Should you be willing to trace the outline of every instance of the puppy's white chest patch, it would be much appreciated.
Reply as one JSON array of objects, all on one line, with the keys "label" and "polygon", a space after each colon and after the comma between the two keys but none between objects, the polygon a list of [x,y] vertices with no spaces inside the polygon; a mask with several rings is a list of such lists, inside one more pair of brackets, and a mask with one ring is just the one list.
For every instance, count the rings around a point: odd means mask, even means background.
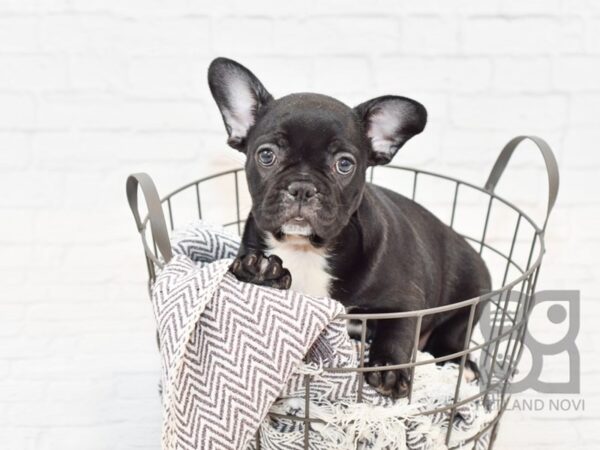
[{"label": "puppy's white chest patch", "polygon": [[329,296],[329,290],[332,279],[332,277],[328,272],[327,254],[323,250],[314,248],[306,238],[291,236],[286,237],[284,241],[279,241],[269,234],[267,236],[268,255],[273,254],[281,258],[283,262],[283,267],[290,271],[292,279],[291,289],[310,295],[317,296]]}]

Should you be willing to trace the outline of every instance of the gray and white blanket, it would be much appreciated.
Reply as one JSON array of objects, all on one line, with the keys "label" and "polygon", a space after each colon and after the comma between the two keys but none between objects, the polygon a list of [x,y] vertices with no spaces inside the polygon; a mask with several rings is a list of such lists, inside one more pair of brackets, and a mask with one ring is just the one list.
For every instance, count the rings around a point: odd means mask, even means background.
[{"label": "gray and white blanket", "polygon": [[[359,345],[347,336],[345,321],[335,318],[345,310],[340,303],[328,298],[316,298],[296,292],[262,287],[240,282],[227,271],[239,245],[239,238],[219,228],[196,222],[174,233],[172,243],[175,256],[158,275],[152,289],[152,303],[158,327],[162,363],[163,449],[227,449],[303,449],[305,440],[304,422],[282,418],[278,414],[303,417],[308,404],[310,417],[323,422],[312,422],[308,429],[309,449],[402,449],[421,450],[446,448],[445,438],[449,425],[453,428],[448,446],[453,447],[474,436],[495,416],[478,401],[468,402],[457,408],[450,425],[448,413],[423,415],[419,413],[452,403],[458,374],[457,366],[425,364],[416,368],[411,404],[405,398],[394,401],[378,394],[365,383],[361,402],[356,401],[361,375],[354,372],[334,372],[323,370],[329,367],[357,367]],[[464,399],[478,393],[476,383],[463,383],[459,398]],[[309,403],[305,399],[307,377],[311,379]],[[419,354],[417,358],[431,358],[426,354]]]}]

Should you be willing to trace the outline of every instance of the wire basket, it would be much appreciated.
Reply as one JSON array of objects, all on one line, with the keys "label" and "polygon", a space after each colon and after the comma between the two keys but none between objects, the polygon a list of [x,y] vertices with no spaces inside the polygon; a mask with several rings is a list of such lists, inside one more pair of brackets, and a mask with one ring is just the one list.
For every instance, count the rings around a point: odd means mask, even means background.
[{"label": "wire basket", "polygon": [[[416,311],[379,314],[343,314],[340,318],[359,322],[362,328],[360,362],[356,368],[329,368],[324,370],[366,372],[379,369],[365,366],[366,329],[369,321],[405,318],[415,318],[413,359],[407,363],[385,367],[389,369],[408,368],[414,376],[415,366],[459,359],[460,363],[453,401],[421,414],[447,414],[451,423],[458,407],[468,402],[479,400],[495,408],[495,416],[478,433],[462,443],[461,448],[491,449],[496,438],[500,420],[511,396],[510,386],[523,352],[526,327],[533,304],[532,298],[545,249],[544,235],[549,216],[557,197],[559,178],[556,160],[548,144],[540,138],[532,136],[519,136],[508,142],[499,155],[483,188],[449,176],[406,167],[388,165],[369,169],[368,178],[378,184],[395,190],[424,205],[467,240],[483,257],[491,274],[494,289],[489,293],[453,304]],[[160,199],[150,177],[145,174],[131,175],[127,182],[127,195],[142,241],[148,273],[148,289],[152,286],[157,273],[172,256],[168,230],[194,219],[208,219],[241,234],[251,204],[241,168],[214,174],[189,183]],[[530,140],[539,148],[544,160],[548,177],[548,199],[546,213],[541,226],[515,205],[494,193],[497,184],[515,149],[523,140]],[[467,338],[462,351],[447,356],[417,361],[416,356],[423,317],[459,309],[469,310]],[[481,373],[481,389],[477,395],[458,400],[468,355],[478,362]],[[309,449],[309,425],[320,420],[310,416],[309,402],[307,400],[304,417],[277,415],[284,418],[304,422],[304,448]],[[149,213],[141,219],[137,197],[138,183],[142,187]],[[479,324],[475,324],[476,307],[485,311]],[[448,426],[445,440],[447,445],[451,440],[453,427]],[[306,375],[306,399],[310,394],[310,375]],[[361,402],[363,385],[359,384],[357,401]],[[260,449],[260,439],[257,435],[256,447]]]}]

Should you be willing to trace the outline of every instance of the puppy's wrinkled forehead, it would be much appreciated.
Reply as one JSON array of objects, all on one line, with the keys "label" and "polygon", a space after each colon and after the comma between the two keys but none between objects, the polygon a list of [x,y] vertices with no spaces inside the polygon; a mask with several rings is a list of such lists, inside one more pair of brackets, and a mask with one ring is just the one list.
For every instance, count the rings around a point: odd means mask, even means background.
[{"label": "puppy's wrinkled forehead", "polygon": [[301,151],[326,150],[334,142],[341,144],[358,144],[361,139],[360,125],[353,110],[343,103],[333,98],[324,95],[308,93],[300,93],[286,96],[272,102],[257,122],[252,134],[251,140],[274,135],[280,136],[286,140],[289,145]]}]

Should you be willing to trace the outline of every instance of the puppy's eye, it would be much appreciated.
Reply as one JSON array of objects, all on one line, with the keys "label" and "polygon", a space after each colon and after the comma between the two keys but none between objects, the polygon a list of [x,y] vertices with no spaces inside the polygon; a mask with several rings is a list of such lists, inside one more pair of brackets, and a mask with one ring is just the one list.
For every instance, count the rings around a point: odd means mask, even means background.
[{"label": "puppy's eye", "polygon": [[338,173],[343,174],[341,175],[346,175],[350,174],[353,170],[355,164],[353,160],[347,157],[343,157],[336,161],[335,167]]},{"label": "puppy's eye", "polygon": [[262,149],[258,151],[257,155],[257,159],[260,164],[265,167],[267,167],[271,166],[275,163],[276,159],[276,157],[275,153],[272,149],[267,147]]}]

